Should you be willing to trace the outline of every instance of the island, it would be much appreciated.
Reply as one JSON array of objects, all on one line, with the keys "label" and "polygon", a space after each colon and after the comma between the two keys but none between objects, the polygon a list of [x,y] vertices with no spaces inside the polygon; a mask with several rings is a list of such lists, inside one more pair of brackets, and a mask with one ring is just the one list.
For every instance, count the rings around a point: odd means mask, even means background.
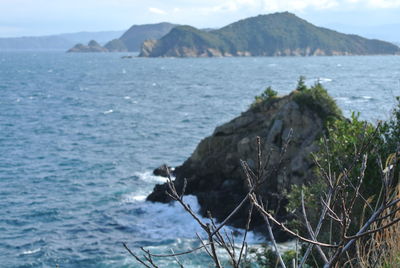
[{"label": "island", "polygon": [[108,52],[108,49],[107,49],[103,47],[97,42],[95,40],[91,40],[88,44],[89,45],[78,44],[76,45],[72,48],[67,51],[68,53],[75,52],[80,52],[84,53],[93,52]]},{"label": "island", "polygon": [[177,26],[159,40],[149,40],[144,42],[139,56],[144,57],[212,57],[235,56],[316,56],[349,55],[372,55],[399,54],[400,50],[398,46],[391,43],[373,39],[368,39],[355,35],[344,34],[328,29],[316,26],[288,12],[283,12],[266,15],[260,15],[235,22],[217,30],[205,31],[189,26]]}]

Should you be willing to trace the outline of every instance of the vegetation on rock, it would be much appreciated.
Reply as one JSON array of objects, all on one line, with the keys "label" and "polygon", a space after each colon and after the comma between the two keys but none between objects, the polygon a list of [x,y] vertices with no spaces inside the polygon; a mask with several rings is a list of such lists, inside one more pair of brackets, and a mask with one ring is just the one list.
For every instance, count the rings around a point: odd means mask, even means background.
[{"label": "vegetation on rock", "polygon": [[278,93],[278,92],[272,89],[272,87],[268,86],[265,90],[261,95],[255,97],[255,99],[251,106],[254,107],[261,103],[265,102],[277,97]]}]

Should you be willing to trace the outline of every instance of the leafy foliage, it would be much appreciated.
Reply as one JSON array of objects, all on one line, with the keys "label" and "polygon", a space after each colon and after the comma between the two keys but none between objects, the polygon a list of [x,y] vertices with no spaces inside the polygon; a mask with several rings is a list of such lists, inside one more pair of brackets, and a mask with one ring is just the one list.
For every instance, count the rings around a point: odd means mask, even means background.
[{"label": "leafy foliage", "polygon": [[[382,183],[382,175],[379,163],[385,160],[396,152],[400,139],[400,98],[399,104],[394,111],[391,119],[376,126],[368,122],[359,119],[359,114],[353,113],[350,119],[336,118],[338,119],[328,121],[326,129],[326,136],[319,141],[319,151],[313,155],[319,166],[315,169],[316,177],[310,185],[293,186],[288,196],[289,202],[287,209],[297,212],[300,218],[301,198],[301,193],[303,192],[310,222],[314,227],[319,220],[315,216],[321,208],[320,200],[322,195],[329,187],[326,182],[322,177],[321,170],[329,170],[333,175],[346,174],[347,183],[346,190],[349,194],[355,191],[352,180],[357,180],[363,166],[355,165],[356,159],[362,158],[361,151],[368,152],[364,180],[360,192],[365,198],[369,198],[369,204],[373,207],[380,194]],[[365,203],[360,202],[355,204],[356,214],[360,216],[351,223],[350,230],[357,230],[361,223],[363,216],[369,213],[365,210]],[[329,237],[333,230],[324,230],[321,234],[321,240],[329,241],[336,238]],[[300,231],[304,233],[304,227],[300,227]]]},{"label": "leafy foliage", "polygon": [[274,90],[273,90],[271,86],[268,86],[261,95],[255,97],[255,100],[251,107],[253,107],[263,102],[265,102],[277,97],[278,92]]},{"label": "leafy foliage", "polygon": [[308,88],[307,87],[305,84],[305,78],[306,80],[305,76],[300,76],[298,80],[298,83],[296,89],[298,91],[304,91]]},{"label": "leafy foliage", "polygon": [[300,76],[298,87],[302,90],[295,91],[294,99],[300,106],[307,107],[317,113],[324,121],[328,121],[328,119],[340,117],[343,115],[340,109],[337,105],[334,99],[330,96],[325,88],[319,82],[310,88],[306,87],[302,78]]}]

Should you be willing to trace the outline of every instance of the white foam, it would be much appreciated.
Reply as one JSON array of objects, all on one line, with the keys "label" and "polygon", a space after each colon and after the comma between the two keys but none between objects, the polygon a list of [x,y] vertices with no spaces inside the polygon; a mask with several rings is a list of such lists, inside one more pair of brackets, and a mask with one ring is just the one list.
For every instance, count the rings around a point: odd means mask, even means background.
[{"label": "white foam", "polygon": [[330,82],[334,81],[333,80],[329,78],[320,77],[316,79],[316,82],[323,83]]},{"label": "white foam", "polygon": [[[180,238],[189,239],[196,239],[196,233],[200,234],[201,237],[205,239],[205,234],[197,222],[192,217],[178,202],[172,202],[168,204],[148,202],[144,201],[145,196],[139,195],[131,195],[131,201],[141,208],[145,214],[141,216],[141,221],[135,224],[141,230],[145,231],[144,236],[152,240],[176,239]],[[196,197],[192,195],[186,195],[183,199],[204,223],[209,222],[209,219],[204,218],[199,215],[200,207]],[[241,242],[243,238],[244,230],[227,226],[222,229],[228,234],[235,233],[235,241],[239,243]],[[247,243],[256,243],[261,241],[265,241],[265,239],[256,235],[252,232],[247,233]]]},{"label": "white foam", "polygon": [[29,250],[22,252],[23,255],[28,255],[36,253],[40,251],[41,249],[42,248],[37,248],[39,249]]},{"label": "white foam", "polygon": [[155,183],[163,183],[167,182],[168,179],[164,177],[159,176],[155,176],[151,171],[147,171],[143,172],[137,172],[133,174],[138,177],[141,180],[145,182],[154,184]]},{"label": "white foam", "polygon": [[124,99],[128,100],[132,98],[130,96],[126,96],[125,95]]},{"label": "white foam", "polygon": [[363,99],[372,99],[372,97],[370,96],[362,96]]},{"label": "white foam", "polygon": [[109,114],[114,112],[111,108],[110,110],[104,111],[103,114]]},{"label": "white foam", "polygon": [[[129,204],[129,206],[141,211],[141,214],[139,218],[134,217],[135,221],[121,221],[122,225],[132,225],[139,232],[135,235],[145,240],[158,241],[172,240],[176,241],[180,239],[184,241],[193,240],[197,240],[196,232],[204,239],[206,239],[205,233],[196,221],[192,217],[178,202],[172,202],[167,204],[163,203],[153,202],[146,201],[146,198],[153,188],[155,183],[164,183],[167,179],[163,177],[153,175],[151,171],[139,172],[134,174],[140,180],[146,183],[141,187],[139,187],[131,193],[124,196],[122,202],[124,204]],[[207,223],[210,220],[200,216],[200,206],[196,196],[188,195],[183,197],[184,202],[190,206],[190,207],[203,222]],[[228,234],[235,233],[235,243],[241,243],[244,234],[244,230],[227,226],[222,229]],[[255,234],[252,232],[248,232],[247,237],[247,242],[251,244],[265,242],[265,238]]]},{"label": "white foam", "polygon": [[127,195],[124,199],[123,201],[126,203],[133,203],[142,202],[146,200],[146,195]]}]

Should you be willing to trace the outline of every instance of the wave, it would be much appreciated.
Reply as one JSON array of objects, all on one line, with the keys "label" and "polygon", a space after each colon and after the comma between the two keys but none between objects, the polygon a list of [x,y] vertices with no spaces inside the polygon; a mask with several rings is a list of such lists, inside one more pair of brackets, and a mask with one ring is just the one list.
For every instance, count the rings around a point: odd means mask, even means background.
[{"label": "wave", "polygon": [[40,249],[42,248],[38,248],[36,249],[24,251],[23,250],[22,255],[29,255],[34,254],[42,250]]},{"label": "wave", "polygon": [[167,182],[167,178],[159,176],[154,175],[152,172],[153,171],[147,171],[143,172],[137,172],[133,174],[141,180],[145,182],[152,183],[162,183]]},{"label": "wave", "polygon": [[351,96],[349,97],[335,97],[335,100],[348,104],[355,103],[361,103],[365,102],[374,101],[375,99],[373,97],[369,96]]},{"label": "wave", "polygon": [[104,111],[103,114],[109,114],[114,112],[111,108],[110,110]]}]

